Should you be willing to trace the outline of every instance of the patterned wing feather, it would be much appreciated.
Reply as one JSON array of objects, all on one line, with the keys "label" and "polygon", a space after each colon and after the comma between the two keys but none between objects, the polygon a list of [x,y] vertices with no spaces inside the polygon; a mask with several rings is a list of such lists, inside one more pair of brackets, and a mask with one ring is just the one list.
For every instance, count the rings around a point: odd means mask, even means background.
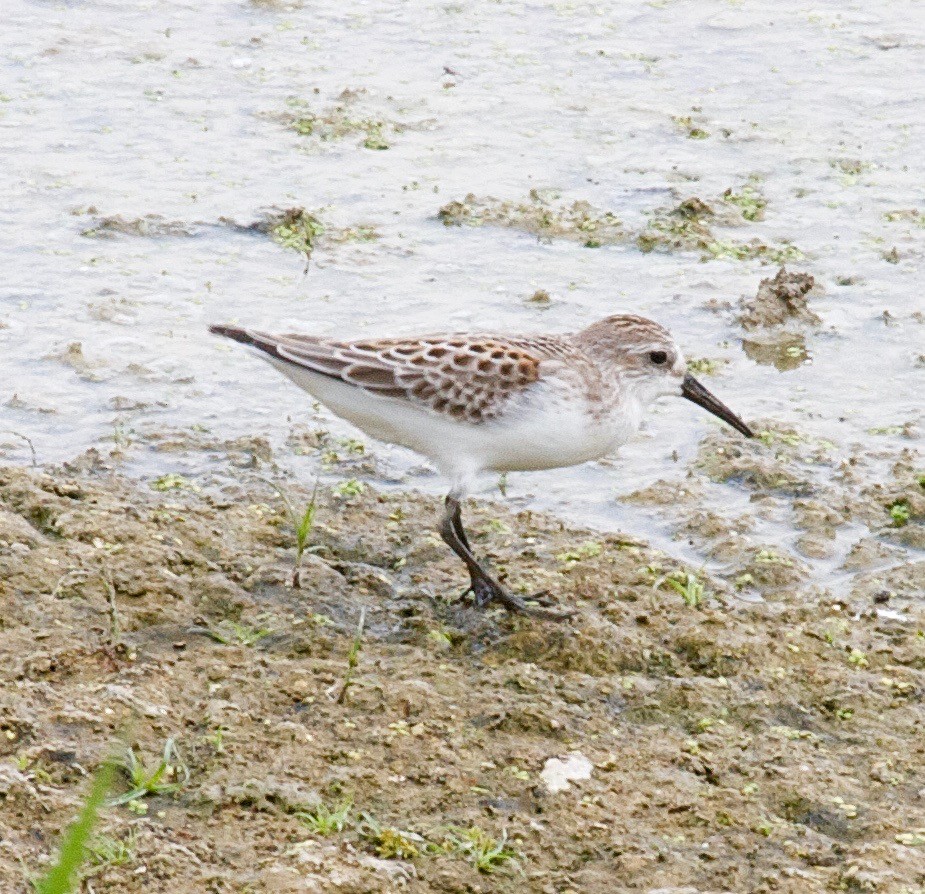
[{"label": "patterned wing feather", "polygon": [[337,378],[378,395],[403,398],[459,420],[481,422],[497,415],[509,397],[539,379],[539,362],[552,354],[539,345],[534,350],[527,340],[509,340],[496,336],[450,336],[341,342],[288,333],[273,338],[277,356],[317,372]]}]

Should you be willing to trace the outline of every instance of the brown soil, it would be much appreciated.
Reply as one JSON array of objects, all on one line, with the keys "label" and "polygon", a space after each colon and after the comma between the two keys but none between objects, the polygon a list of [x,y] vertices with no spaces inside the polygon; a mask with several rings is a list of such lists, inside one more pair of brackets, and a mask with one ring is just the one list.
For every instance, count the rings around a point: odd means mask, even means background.
[{"label": "brown soil", "polygon": [[[65,469],[0,468],[0,651],[3,680],[0,708],[0,888],[22,893],[49,858],[87,788],[87,778],[117,739],[127,740],[150,768],[172,736],[190,773],[177,790],[106,810],[99,833],[129,843],[124,861],[100,857],[88,881],[94,892],[569,892],[823,892],[844,890],[911,894],[925,884],[925,637],[925,606],[918,597],[901,600],[874,583],[830,594],[799,586],[798,560],[765,588],[769,601],[746,603],[709,578],[701,606],[689,606],[665,579],[695,572],[634,540],[567,528],[554,519],[481,502],[470,514],[474,544],[520,592],[549,591],[578,612],[567,624],[476,611],[459,598],[462,571],[431,531],[437,508],[429,497],[364,492],[348,498],[323,493],[298,589],[291,587],[294,535],[278,493],[243,467],[209,480],[159,479],[160,490],[121,477],[90,457]],[[760,499],[785,493],[802,524],[816,533],[836,528],[854,509],[824,500],[801,480],[800,465],[820,461],[815,448],[778,437],[736,451],[723,439],[707,442],[700,459],[712,477],[737,479]],[[921,528],[921,481],[900,462],[876,512],[905,498],[910,515],[897,532]],[[540,776],[549,760],[575,752],[592,762],[591,774],[553,795]],[[462,843],[474,828],[506,846],[514,858],[481,872]],[[351,800],[344,830],[321,837],[298,814]],[[750,522],[704,515],[685,524],[720,540],[746,536]],[[352,683],[340,699],[359,616],[365,608],[365,624]],[[885,576],[922,582],[924,563],[905,562]],[[878,562],[891,547],[873,534],[861,551]],[[295,506],[308,494],[278,477]],[[666,500],[667,485],[646,496]]]}]

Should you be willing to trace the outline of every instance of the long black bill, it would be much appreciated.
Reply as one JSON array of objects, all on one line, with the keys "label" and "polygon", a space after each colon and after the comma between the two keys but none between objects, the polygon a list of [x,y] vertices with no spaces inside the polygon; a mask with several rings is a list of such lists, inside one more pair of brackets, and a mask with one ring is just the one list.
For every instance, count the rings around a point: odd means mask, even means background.
[{"label": "long black bill", "polygon": [[714,415],[723,420],[748,438],[754,437],[752,430],[730,409],[720,401],[706,388],[690,374],[686,374],[682,384],[682,395],[689,400],[701,406]]}]

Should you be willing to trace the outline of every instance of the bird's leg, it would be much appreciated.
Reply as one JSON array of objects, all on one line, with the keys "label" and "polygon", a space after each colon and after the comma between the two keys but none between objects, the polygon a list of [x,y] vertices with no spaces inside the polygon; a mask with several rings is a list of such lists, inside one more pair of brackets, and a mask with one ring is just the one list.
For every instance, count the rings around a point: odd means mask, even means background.
[{"label": "bird's leg", "polygon": [[[454,530],[459,539],[466,549],[472,554],[471,547],[462,522],[461,503],[454,498],[448,497],[447,500],[448,502],[451,498],[455,504],[455,508],[452,514],[452,522]],[[447,504],[447,511],[449,511],[449,501]]]},{"label": "bird's leg", "polygon": [[440,533],[442,538],[465,564],[470,575],[470,588],[474,595],[477,606],[481,608],[496,599],[513,611],[525,612],[529,610],[525,603],[507,592],[498,582],[493,579],[477,560],[473,554],[463,527],[460,501],[450,494],[445,500],[445,510],[440,527]]},{"label": "bird's leg", "polygon": [[465,564],[470,575],[470,588],[474,595],[477,607],[482,608],[492,601],[500,602],[510,611],[537,615],[557,619],[569,616],[529,606],[521,599],[510,593],[485,570],[473,554],[462,523],[461,504],[454,494],[446,496],[444,514],[441,521],[440,532],[442,538]]}]

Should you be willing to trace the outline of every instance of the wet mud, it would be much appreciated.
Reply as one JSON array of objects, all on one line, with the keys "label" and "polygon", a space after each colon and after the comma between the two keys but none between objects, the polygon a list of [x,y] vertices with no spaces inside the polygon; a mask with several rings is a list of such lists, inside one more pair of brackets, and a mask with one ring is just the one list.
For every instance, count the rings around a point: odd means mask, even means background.
[{"label": "wet mud", "polygon": [[[4,297],[0,309],[0,831],[0,890],[27,894],[110,749],[144,781],[166,764],[150,791],[135,791],[124,768],[87,857],[84,893],[532,892],[540,894],[738,894],[744,892],[920,894],[925,887],[925,778],[921,745],[925,683],[925,480],[921,276],[925,247],[919,107],[909,99],[925,67],[903,3],[858,9],[839,4],[531,4],[368,4],[259,0],[227,6],[219,29],[209,5],[12,4],[4,22],[10,42],[0,103]],[[206,333],[216,320],[342,337],[444,330],[569,331],[614,312],[642,313],[670,326],[698,374],[760,433],[747,443],[679,401],[654,405],[641,436],[604,462],[488,483],[469,509],[473,544],[518,596],[544,594],[576,614],[563,624],[476,610],[461,593],[466,575],[434,532],[442,485],[417,456],[369,443],[256,361]]]},{"label": "wet mud", "polygon": [[[631,537],[569,527],[552,517],[479,500],[469,512],[473,543],[517,593],[548,592],[576,614],[565,624],[476,610],[461,594],[465,574],[432,531],[438,507],[433,497],[363,487],[322,487],[294,589],[297,537],[292,523],[312,494],[273,467],[265,444],[200,444],[233,460],[211,476],[133,481],[118,473],[119,454],[93,451],[60,468],[0,467],[0,665],[3,669],[0,877],[6,891],[24,891],[47,859],[95,769],[118,741],[152,769],[171,738],[175,789],[106,809],[89,876],[94,891],[561,891],[911,891],[925,875],[925,812],[918,741],[925,694],[925,567],[893,544],[920,541],[925,525],[925,480],[900,459],[880,486],[847,488],[838,501],[800,476],[826,449],[773,429],[756,445],[719,434],[705,439],[694,478],[641,491],[636,503],[679,509],[678,530],[729,562],[728,574],[709,574]],[[850,587],[808,585],[800,553],[754,542],[752,519],[710,515],[697,507],[708,478],[734,480],[757,500],[789,499],[798,525],[824,542],[844,524],[871,524],[869,538],[852,553],[853,568],[867,568]],[[318,824],[325,810],[341,811],[341,824]],[[899,525],[889,507],[909,506]],[[122,773],[116,795],[130,788]]]}]

